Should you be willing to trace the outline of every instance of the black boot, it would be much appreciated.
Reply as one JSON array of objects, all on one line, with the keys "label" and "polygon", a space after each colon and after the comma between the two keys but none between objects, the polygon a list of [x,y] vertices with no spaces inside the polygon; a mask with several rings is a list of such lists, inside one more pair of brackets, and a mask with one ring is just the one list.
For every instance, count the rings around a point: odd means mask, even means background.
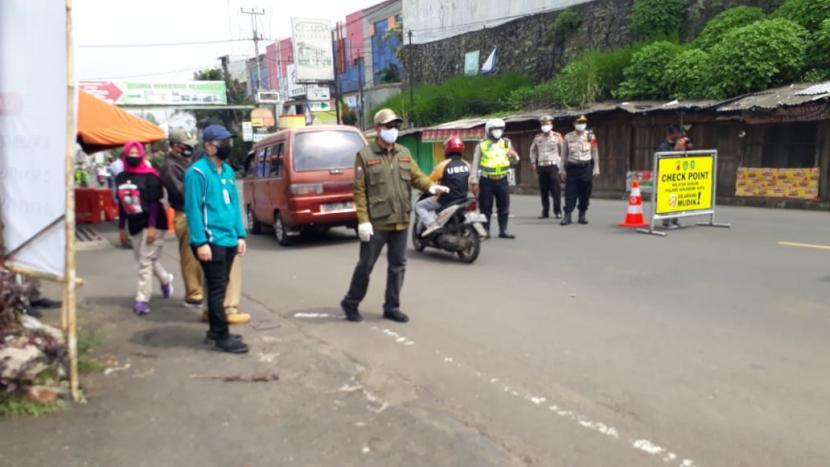
[{"label": "black boot", "polygon": [[569,212],[565,212],[564,217],[560,224],[560,225],[564,226],[572,224],[572,214]]},{"label": "black boot", "polygon": [[516,239],[515,235],[508,233],[507,229],[509,217],[509,213],[498,213],[499,230],[500,230],[499,238],[506,239]]},{"label": "black boot", "polygon": [[580,211],[579,214],[578,223],[581,224],[586,225],[588,224],[588,220],[586,218],[586,212],[584,211]]},{"label": "black boot", "polygon": [[484,215],[485,217],[485,221],[483,224],[483,226],[486,232],[486,235],[489,239],[490,235],[490,231],[491,217],[490,215]]}]

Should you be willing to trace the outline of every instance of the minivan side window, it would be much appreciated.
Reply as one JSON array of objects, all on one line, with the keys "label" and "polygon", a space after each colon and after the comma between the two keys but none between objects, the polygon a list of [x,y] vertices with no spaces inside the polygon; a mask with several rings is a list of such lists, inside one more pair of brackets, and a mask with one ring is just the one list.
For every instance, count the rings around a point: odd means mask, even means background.
[{"label": "minivan side window", "polygon": [[282,177],[283,171],[283,166],[284,162],[283,153],[284,144],[285,143],[281,142],[269,148],[271,149],[270,164],[269,163],[270,172],[269,177]]},{"label": "minivan side window", "polygon": [[257,177],[268,177],[268,157],[270,153],[270,147],[262,147],[257,153],[256,160],[257,158]]}]

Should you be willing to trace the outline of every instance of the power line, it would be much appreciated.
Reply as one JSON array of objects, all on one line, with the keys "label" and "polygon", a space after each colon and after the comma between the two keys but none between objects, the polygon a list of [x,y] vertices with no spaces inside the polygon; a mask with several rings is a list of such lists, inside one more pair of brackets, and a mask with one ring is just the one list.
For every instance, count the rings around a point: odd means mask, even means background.
[{"label": "power line", "polygon": [[79,45],[79,48],[140,48],[163,47],[189,46],[196,45],[203,45],[218,44],[248,41],[252,39],[245,38],[243,39],[232,39],[210,40],[201,41],[179,42],[131,44],[91,44]]}]

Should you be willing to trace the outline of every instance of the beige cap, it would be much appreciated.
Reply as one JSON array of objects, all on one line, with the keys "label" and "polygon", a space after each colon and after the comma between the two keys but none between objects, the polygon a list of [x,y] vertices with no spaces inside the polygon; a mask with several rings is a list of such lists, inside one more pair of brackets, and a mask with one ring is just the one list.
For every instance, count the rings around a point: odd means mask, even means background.
[{"label": "beige cap", "polygon": [[386,108],[388,109],[383,109],[377,112],[374,117],[374,125],[384,125],[394,121],[402,122],[402,119],[397,116],[393,110]]},{"label": "beige cap", "polygon": [[188,146],[195,147],[199,142],[195,135],[181,128],[176,128],[171,131],[169,137],[169,141],[174,144],[183,144]]},{"label": "beige cap", "polygon": [[554,120],[554,118],[552,116],[548,115],[544,115],[538,120],[542,123],[547,122],[553,122]]},{"label": "beige cap", "polygon": [[576,120],[577,123],[588,123],[588,119],[587,116],[583,115],[580,115]]}]

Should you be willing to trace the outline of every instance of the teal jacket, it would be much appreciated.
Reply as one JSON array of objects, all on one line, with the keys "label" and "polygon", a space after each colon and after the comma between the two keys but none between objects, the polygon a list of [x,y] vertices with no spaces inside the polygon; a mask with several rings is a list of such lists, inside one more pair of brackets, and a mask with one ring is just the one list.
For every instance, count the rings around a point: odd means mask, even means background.
[{"label": "teal jacket", "polygon": [[235,176],[232,168],[224,162],[221,174],[206,153],[185,172],[184,186],[185,210],[191,245],[198,247],[208,243],[224,247],[236,247],[240,238],[245,238],[247,234],[242,219]]}]

